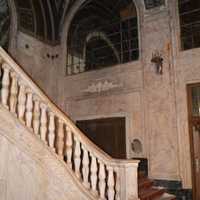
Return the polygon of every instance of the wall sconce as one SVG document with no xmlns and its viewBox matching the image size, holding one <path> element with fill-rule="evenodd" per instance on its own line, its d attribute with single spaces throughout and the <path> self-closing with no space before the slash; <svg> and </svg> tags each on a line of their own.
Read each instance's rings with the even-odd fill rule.
<svg viewBox="0 0 200 200">
<path fill-rule="evenodd" d="M 152 54 L 152 57 L 151 62 L 155 64 L 156 69 L 156 73 L 162 75 L 163 73 L 163 61 L 164 59 L 162 57 L 161 52 L 160 54 L 157 50 L 156 52 Z"/>
</svg>

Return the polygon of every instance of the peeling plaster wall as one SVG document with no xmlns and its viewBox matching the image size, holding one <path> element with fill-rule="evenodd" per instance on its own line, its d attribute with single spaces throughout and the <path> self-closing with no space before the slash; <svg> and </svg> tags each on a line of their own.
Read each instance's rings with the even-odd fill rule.
<svg viewBox="0 0 200 200">
<path fill-rule="evenodd" d="M 66 48 L 64 41 L 60 46 L 52 47 L 44 44 L 31 37 L 21 33 L 17 35 L 16 59 L 41 87 L 74 121 L 82 119 L 89 119 L 103 117 L 125 116 L 127 120 L 126 128 L 127 144 L 127 155 L 129 158 L 134 157 L 147 157 L 149 161 L 149 174 L 151 178 L 160 179 L 177 180 L 181 180 L 184 188 L 191 188 L 191 168 L 187 111 L 187 105 L 186 84 L 193 82 L 200 82 L 200 73 L 199 69 L 200 57 L 200 49 L 194 49 L 183 52 L 179 50 L 179 26 L 177 0 L 167 1 L 166 7 L 164 7 L 147 10 L 140 8 L 140 41 L 141 55 L 139 61 L 107 68 L 101 70 L 86 72 L 78 75 L 70 76 L 65 76 Z M 164 60 L 163 76 L 155 73 L 155 68 L 151 62 L 152 53 L 157 50 L 162 53 Z M 130 147 L 130 143 L 134 138 L 138 138 L 142 141 L 143 147 L 143 152 L 139 154 L 135 154 Z M 54 55 L 60 55 L 54 60 L 47 58 L 47 53 Z M 29 49 L 26 48 L 26 44 L 29 44 Z"/>
<path fill-rule="evenodd" d="M 58 79 L 60 74 L 59 71 L 59 66 L 61 66 L 60 61 L 60 50 L 59 46 L 52 47 L 52 46 L 45 44 L 38 40 L 23 33 L 19 32 L 18 31 L 16 45 L 16 50 L 12 50 L 14 53 L 14 57 L 18 64 L 20 64 L 24 69 L 33 79 L 49 96 L 55 103 L 58 103 L 58 88 L 57 90 L 58 84 Z"/>
</svg>

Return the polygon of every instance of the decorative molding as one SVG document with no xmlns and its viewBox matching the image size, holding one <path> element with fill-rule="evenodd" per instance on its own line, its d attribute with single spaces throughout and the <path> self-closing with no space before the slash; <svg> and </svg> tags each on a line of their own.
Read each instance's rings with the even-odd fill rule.
<svg viewBox="0 0 200 200">
<path fill-rule="evenodd" d="M 114 89 L 122 87 L 124 85 L 120 84 L 114 83 L 110 81 L 106 80 L 102 81 L 99 81 L 95 83 L 90 84 L 85 90 L 82 91 L 85 93 L 99 93 L 108 91 Z"/>
</svg>

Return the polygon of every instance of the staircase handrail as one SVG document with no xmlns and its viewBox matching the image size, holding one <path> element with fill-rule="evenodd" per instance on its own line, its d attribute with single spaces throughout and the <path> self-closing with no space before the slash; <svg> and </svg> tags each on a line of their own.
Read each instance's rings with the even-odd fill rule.
<svg viewBox="0 0 200 200">
<path fill-rule="evenodd" d="M 70 164 L 78 178 L 82 180 L 86 187 L 94 192 L 97 190 L 96 184 L 100 183 L 99 190 L 101 191 L 96 191 L 100 196 L 102 198 L 115 199 L 119 199 L 123 200 L 131 198 L 135 200 L 138 199 L 137 184 L 137 170 L 139 161 L 135 160 L 127 160 L 113 159 L 93 143 L 85 136 L 66 114 L 61 111 L 48 97 L 45 93 L 15 61 L 8 55 L 4 49 L 0 47 L 0 70 L 2 67 L 2 82 L 1 103 L 11 111 L 16 113 L 21 121 L 34 131 L 40 132 L 41 139 L 50 146 L 52 150 L 57 152 L 61 159 L 64 159 L 64 155 L 68 158 L 67 164 Z M 55 120 L 58 119 L 58 124 L 55 129 Z M 88 176 L 90 176 L 91 182 L 88 184 Z M 116 184 L 116 175 L 120 182 Z M 98 177 L 97 173 L 101 173 L 102 178 Z M 85 177 L 83 171 L 84 169 L 87 176 Z M 34 110 L 40 113 L 38 116 Z M 55 148 L 55 142 L 59 143 Z M 65 155 L 64 148 L 66 148 L 66 155 Z M 81 162 L 83 170 L 81 170 Z M 57 141 L 54 140 L 56 136 Z M 107 176 L 105 172 L 105 171 L 107 171 Z M 49 136 L 47 134 L 48 131 Z"/>
</svg>

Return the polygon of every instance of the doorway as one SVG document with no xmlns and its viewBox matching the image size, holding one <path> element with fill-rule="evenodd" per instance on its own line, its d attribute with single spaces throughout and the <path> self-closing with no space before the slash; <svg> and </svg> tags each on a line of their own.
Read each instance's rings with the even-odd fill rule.
<svg viewBox="0 0 200 200">
<path fill-rule="evenodd" d="M 193 184 L 193 194 L 194 200 L 199 200 L 200 198 L 200 189 L 199 191 L 200 185 L 200 83 L 196 84 L 194 84 L 188 85 L 187 90 L 188 88 L 188 96 L 189 124 L 190 141 L 191 149 L 192 164 Z"/>
<path fill-rule="evenodd" d="M 125 122 L 125 118 L 121 117 L 117 117 L 113 118 L 108 118 L 98 119 L 78 121 L 76 123 L 77 125 L 84 134 L 99 147 L 107 153 L 114 158 L 122 159 L 126 159 L 126 135 Z"/>
</svg>

